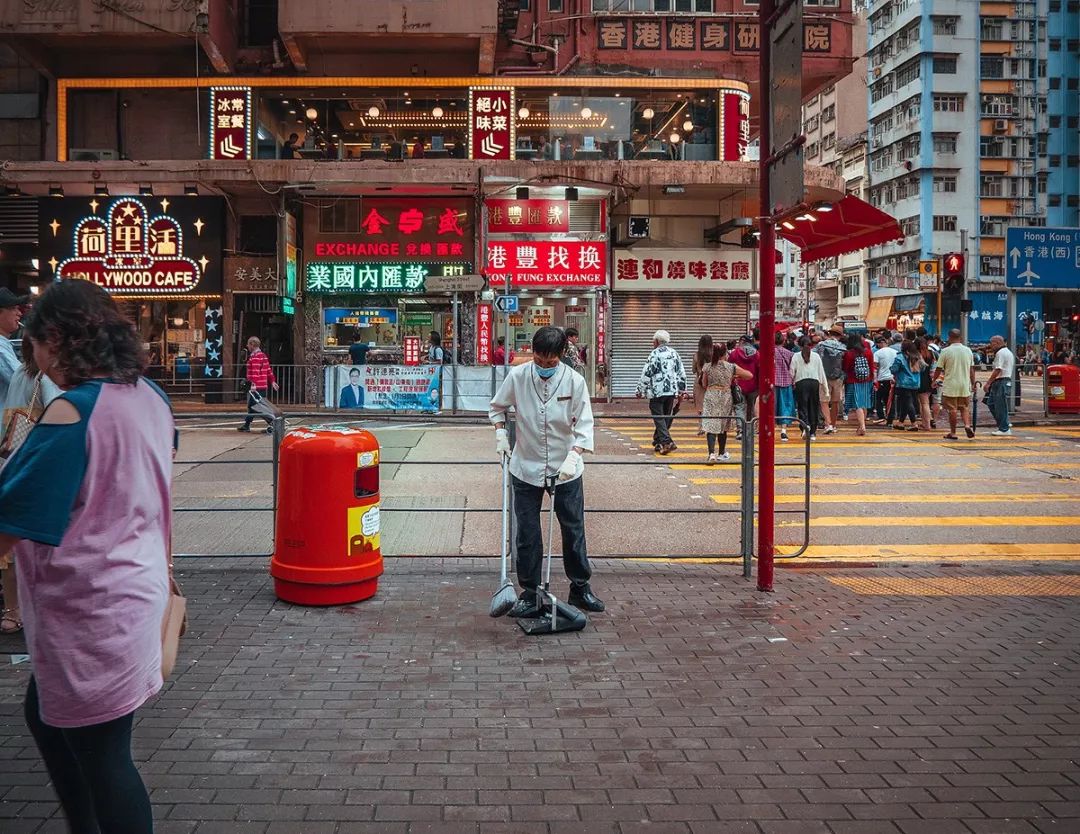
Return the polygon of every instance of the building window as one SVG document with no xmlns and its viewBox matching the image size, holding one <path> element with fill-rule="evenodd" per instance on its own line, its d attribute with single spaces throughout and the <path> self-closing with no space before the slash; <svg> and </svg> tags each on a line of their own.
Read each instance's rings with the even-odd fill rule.
<svg viewBox="0 0 1080 834">
<path fill-rule="evenodd" d="M 957 136 L 954 134 L 933 134 L 933 149 L 934 153 L 948 153 L 952 154 L 957 152 Z"/>
<path fill-rule="evenodd" d="M 957 28 L 958 18 L 954 16 L 940 17 L 936 16 L 932 18 L 933 24 L 933 33 L 936 35 L 942 35 L 955 36 L 957 33 Z"/>
<path fill-rule="evenodd" d="M 981 32 L 982 40 L 987 41 L 1001 41 L 1006 40 L 1004 33 L 1004 18 L 998 18 L 984 17 L 981 21 Z"/>
<path fill-rule="evenodd" d="M 548 12 L 555 12 L 559 13 L 563 12 L 563 0 L 548 0 Z"/>
<path fill-rule="evenodd" d="M 938 232 L 946 231 L 951 232 L 956 231 L 957 221 L 957 217 L 950 215 L 935 215 L 933 218 L 933 231 Z"/>
<path fill-rule="evenodd" d="M 989 56 L 985 55 L 981 57 L 980 65 L 982 77 L 989 79 L 1000 79 L 1004 78 L 1004 59 L 999 56 Z"/>
<path fill-rule="evenodd" d="M 823 140 L 823 149 L 826 150 L 833 148 L 835 145 L 835 131 L 825 136 Z"/>
<path fill-rule="evenodd" d="M 917 58 L 907 62 L 897 70 L 895 83 L 897 88 L 902 87 L 916 80 L 920 77 L 920 62 Z M 954 73 L 955 71 L 955 58 L 954 61 Z"/>
<path fill-rule="evenodd" d="M 964 95 L 942 94 L 934 94 L 933 99 L 933 108 L 935 112 L 964 112 Z"/>
<path fill-rule="evenodd" d="M 988 276 L 999 276 L 1003 277 L 1005 273 L 1003 256 L 981 256 L 981 267 L 980 274 Z"/>
<path fill-rule="evenodd" d="M 934 57 L 933 62 L 933 72 L 936 74 L 956 74 L 957 68 L 957 61 L 956 57 L 948 56 L 950 57 Z"/>
<path fill-rule="evenodd" d="M 1004 184 L 1002 178 L 998 176 L 984 175 L 980 177 L 980 196 L 985 197 L 1004 197 Z"/>
<path fill-rule="evenodd" d="M 955 193 L 957 189 L 957 178 L 954 176 L 935 176 L 933 179 L 933 191 L 940 193 Z"/>
<path fill-rule="evenodd" d="M 836 108 L 834 104 L 830 104 L 822 111 L 822 121 L 826 124 L 835 120 Z"/>
<path fill-rule="evenodd" d="M 903 219 L 899 222 L 902 231 L 907 238 L 920 235 L 920 218 L 917 214 Z"/>
<path fill-rule="evenodd" d="M 340 199 L 331 204 L 321 206 L 319 220 L 319 231 L 325 233 L 357 233 L 360 227 L 359 220 L 360 201 L 356 199 Z"/>
<path fill-rule="evenodd" d="M 523 11 L 528 11 L 530 8 L 530 4 L 531 0 L 519 0 L 519 9 Z"/>
<path fill-rule="evenodd" d="M 240 21 L 241 45 L 250 47 L 267 46 L 272 44 L 278 33 L 278 0 L 246 0 L 240 7 Z"/>
</svg>

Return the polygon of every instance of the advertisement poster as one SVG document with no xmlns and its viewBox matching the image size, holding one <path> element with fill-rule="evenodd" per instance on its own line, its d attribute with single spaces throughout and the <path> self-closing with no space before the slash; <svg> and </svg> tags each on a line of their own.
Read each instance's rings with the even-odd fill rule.
<svg viewBox="0 0 1080 834">
<path fill-rule="evenodd" d="M 380 410 L 438 412 L 440 407 L 441 365 L 337 365 L 324 367 L 325 390 L 324 403 L 326 407 L 350 410 Z"/>
</svg>

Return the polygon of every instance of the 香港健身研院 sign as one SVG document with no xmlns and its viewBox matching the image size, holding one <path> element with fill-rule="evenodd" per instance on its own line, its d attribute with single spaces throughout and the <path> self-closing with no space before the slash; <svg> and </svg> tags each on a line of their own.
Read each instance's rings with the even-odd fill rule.
<svg viewBox="0 0 1080 834">
<path fill-rule="evenodd" d="M 1008 288 L 1026 290 L 1080 290 L 1080 228 L 1010 227 L 1007 231 L 1005 248 L 1006 284 Z"/>
<path fill-rule="evenodd" d="M 710 17 L 693 20 L 676 17 L 665 19 L 643 16 L 639 18 L 601 17 L 596 26 L 597 48 L 601 50 L 612 50 L 645 53 L 654 52 L 682 53 L 696 51 L 708 53 L 757 53 L 760 49 L 760 29 L 755 12 L 753 18 Z M 802 52 L 809 55 L 830 53 L 833 49 L 831 20 L 809 19 L 802 23 Z"/>
<path fill-rule="evenodd" d="M 315 262 L 307 264 L 305 271 L 305 288 L 308 293 L 319 294 L 375 293 L 390 294 L 422 294 L 426 292 L 426 281 L 429 276 L 458 276 L 468 274 L 472 264 L 396 263 L 353 263 Z"/>
<path fill-rule="evenodd" d="M 91 281 L 115 295 L 140 296 L 163 296 L 220 295 L 222 291 L 222 199 L 214 197 L 94 197 L 49 198 L 39 209 L 39 259 L 41 276 L 58 279 L 72 278 Z"/>
<path fill-rule="evenodd" d="M 508 283 L 519 286 L 603 286 L 607 284 L 606 244 L 602 242 L 571 241 L 489 241 L 487 247 L 487 275 L 491 286 L 501 286 Z"/>
<path fill-rule="evenodd" d="M 613 290 L 617 292 L 636 291 L 724 291 L 749 292 L 755 290 L 757 257 L 755 250 L 739 249 L 724 250 L 714 249 L 648 249 L 635 247 L 631 250 L 616 250 Z"/>
</svg>

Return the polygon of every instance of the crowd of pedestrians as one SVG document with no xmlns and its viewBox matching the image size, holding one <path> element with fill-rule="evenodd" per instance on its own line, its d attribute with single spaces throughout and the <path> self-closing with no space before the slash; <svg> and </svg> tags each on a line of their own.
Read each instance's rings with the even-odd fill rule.
<svg viewBox="0 0 1080 834">
<path fill-rule="evenodd" d="M 943 412 L 948 416 L 949 429 L 942 439 L 958 441 L 960 428 L 969 439 L 974 437 L 972 398 L 979 392 L 974 369 L 981 359 L 994 368 L 981 393 L 997 425 L 992 436 L 1011 436 L 1009 409 L 1017 360 L 1000 335 L 992 339 L 980 357 L 962 343 L 959 330 L 950 331 L 947 344 L 922 328 L 900 331 L 883 330 L 869 337 L 860 333 L 846 333 L 839 323 L 823 333 L 804 333 L 795 329 L 777 332 L 774 346 L 774 402 L 780 441 L 788 441 L 790 427 L 797 422 L 801 437 L 816 440 L 819 433 L 834 434 L 841 420 L 853 425 L 856 436 L 866 436 L 869 426 L 912 432 L 936 432 Z M 701 336 L 689 374 L 667 331 L 658 330 L 638 385 L 638 397 L 647 397 L 654 420 L 653 450 L 665 456 L 678 448 L 669 433 L 673 415 L 691 394 L 699 417 L 698 434 L 707 437 L 709 463 L 727 460 L 726 443 L 729 430 L 741 438 L 741 427 L 758 415 L 762 347 L 757 330 L 725 344 L 708 335 Z"/>
</svg>

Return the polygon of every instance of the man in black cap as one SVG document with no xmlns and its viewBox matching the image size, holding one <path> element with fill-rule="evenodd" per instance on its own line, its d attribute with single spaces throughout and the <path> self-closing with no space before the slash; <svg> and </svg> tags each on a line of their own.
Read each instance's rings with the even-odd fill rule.
<svg viewBox="0 0 1080 834">
<path fill-rule="evenodd" d="M 0 412 L 2 410 L 12 378 L 19 368 L 19 361 L 11 341 L 11 336 L 18 331 L 22 316 L 22 306 L 27 303 L 27 298 L 17 296 L 8 288 L 0 288 Z"/>
</svg>

